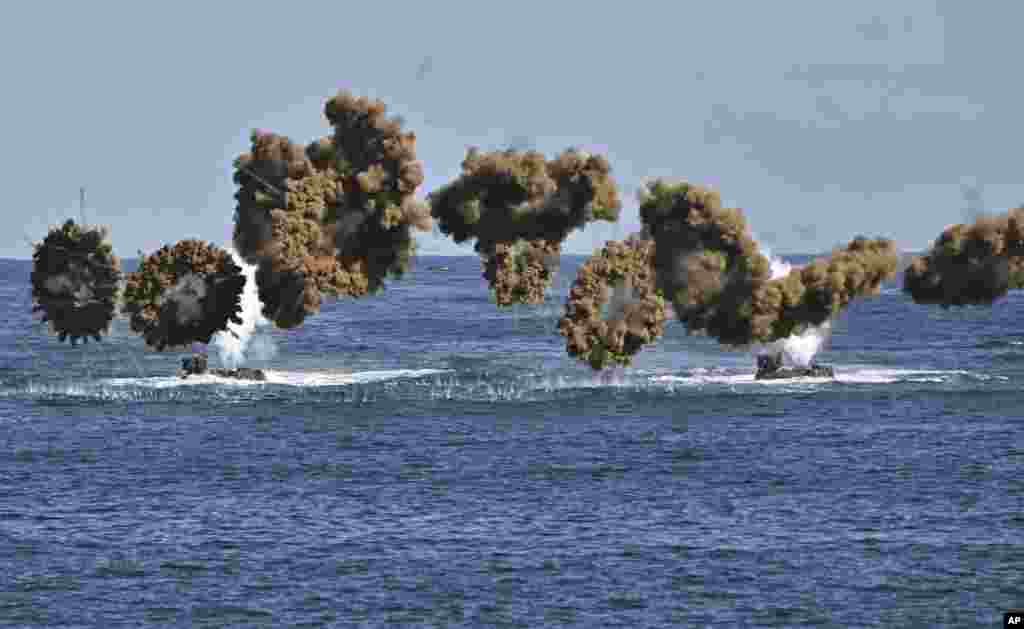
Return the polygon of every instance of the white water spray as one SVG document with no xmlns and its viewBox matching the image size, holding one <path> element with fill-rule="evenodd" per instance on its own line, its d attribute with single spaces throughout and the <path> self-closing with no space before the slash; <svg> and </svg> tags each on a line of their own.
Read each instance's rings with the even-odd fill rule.
<svg viewBox="0 0 1024 629">
<path fill-rule="evenodd" d="M 785 360 L 794 365 L 807 368 L 829 338 L 831 331 L 831 322 L 827 320 L 821 325 L 809 328 L 799 333 L 759 347 L 758 353 L 776 353 L 781 352 Z M 763 253 L 770 261 L 771 279 L 779 279 L 784 277 L 794 270 L 794 266 L 779 258 L 772 256 L 768 250 L 762 248 Z"/>
<path fill-rule="evenodd" d="M 802 332 L 774 342 L 760 346 L 769 353 L 782 353 L 784 360 L 793 365 L 804 367 L 808 367 L 817 353 L 821 350 L 831 333 L 831 322 L 827 320 L 819 326 L 808 328 Z"/>
<path fill-rule="evenodd" d="M 771 279 L 778 279 L 787 276 L 793 268 L 792 265 L 779 258 L 773 257 L 767 252 L 764 254 L 768 257 L 770 264 Z"/>
<path fill-rule="evenodd" d="M 241 299 L 241 324 L 229 323 L 228 327 L 234 333 L 218 332 L 213 339 L 222 366 L 228 368 L 236 368 L 244 364 L 246 358 L 261 360 L 268 360 L 276 354 L 276 347 L 269 336 L 255 336 L 257 328 L 266 326 L 271 323 L 262 316 L 262 304 L 259 297 L 255 278 L 257 267 L 244 262 L 233 249 L 228 249 L 234 261 L 241 267 L 246 280 Z"/>
</svg>

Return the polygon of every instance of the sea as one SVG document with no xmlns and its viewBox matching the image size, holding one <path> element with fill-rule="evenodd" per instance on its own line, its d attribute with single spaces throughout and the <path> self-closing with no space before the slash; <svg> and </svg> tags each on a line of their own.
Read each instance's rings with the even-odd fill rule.
<svg viewBox="0 0 1024 629">
<path fill-rule="evenodd" d="M 291 331 L 258 324 L 249 336 L 244 365 L 267 370 L 267 383 L 249 383 L 208 376 L 180 380 L 174 375 L 187 351 L 150 351 L 120 318 L 101 343 L 62 344 L 31 314 L 30 261 L 0 260 L 0 593 L 0 627 L 999 627 L 1009 608 L 1024 606 L 1024 328 L 1024 292 L 1014 291 L 993 306 L 946 310 L 912 304 L 895 281 L 841 313 L 817 359 L 834 367 L 837 378 L 755 382 L 752 352 L 727 350 L 671 321 L 660 341 L 642 350 L 631 367 L 598 374 L 569 356 L 555 328 L 581 256 L 565 256 L 546 305 L 497 308 L 474 257 L 423 257 L 380 295 L 358 300 L 325 300 L 322 311 Z M 222 360 L 217 344 L 209 345 L 211 366 Z"/>
</svg>

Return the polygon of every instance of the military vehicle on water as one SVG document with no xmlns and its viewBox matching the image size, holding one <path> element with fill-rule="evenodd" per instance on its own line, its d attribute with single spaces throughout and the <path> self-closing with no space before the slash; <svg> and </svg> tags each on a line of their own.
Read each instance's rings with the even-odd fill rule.
<svg viewBox="0 0 1024 629">
<path fill-rule="evenodd" d="M 770 380 L 807 377 L 822 378 L 835 378 L 834 371 L 831 366 L 817 364 L 812 362 L 808 367 L 784 367 L 782 353 L 774 353 L 757 356 L 757 371 L 755 375 L 755 380 Z"/>
<path fill-rule="evenodd" d="M 203 354 L 195 354 L 182 360 L 182 367 L 178 371 L 178 377 L 185 379 L 192 375 L 211 375 L 242 380 L 265 381 L 266 375 L 263 370 L 243 367 L 233 369 L 215 368 L 209 368 L 207 356 Z"/>
</svg>

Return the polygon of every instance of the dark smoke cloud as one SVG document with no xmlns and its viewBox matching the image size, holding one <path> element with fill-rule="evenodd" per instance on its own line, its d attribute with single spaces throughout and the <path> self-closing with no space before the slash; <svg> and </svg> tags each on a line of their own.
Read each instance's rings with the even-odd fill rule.
<svg viewBox="0 0 1024 629">
<path fill-rule="evenodd" d="M 828 257 L 816 259 L 798 270 L 796 276 L 803 287 L 803 298 L 797 307 L 780 315 L 781 327 L 790 329 L 777 338 L 782 338 L 803 329 L 805 324 L 816 326 L 835 316 L 855 299 L 864 296 L 877 295 L 883 282 L 895 276 L 898 264 L 898 255 L 893 241 L 885 238 L 869 238 L 858 236 L 846 245 L 835 249 Z M 786 284 L 788 277 L 777 280 L 772 280 L 771 284 Z M 790 324 L 789 320 L 795 320 L 795 324 Z"/>
<path fill-rule="evenodd" d="M 72 220 L 67 220 L 61 227 L 51 229 L 42 243 L 34 244 L 33 267 L 31 275 L 33 312 L 42 312 L 42 318 L 62 342 L 68 338 L 73 346 L 80 339 L 87 343 L 90 338 L 99 341 L 102 334 L 108 333 L 112 320 L 116 314 L 121 273 L 119 259 L 112 254 L 112 248 L 107 239 L 108 234 L 106 228 L 86 228 L 78 225 Z"/>
<path fill-rule="evenodd" d="M 141 260 L 137 271 L 128 275 L 124 293 L 124 312 L 130 316 L 131 329 L 143 336 L 147 344 L 159 351 L 169 348 L 189 347 L 194 343 L 208 344 L 215 333 L 228 330 L 228 323 L 240 324 L 241 297 L 246 279 L 227 251 L 199 240 L 189 239 L 164 247 Z"/>
<path fill-rule="evenodd" d="M 741 210 L 721 207 L 719 194 L 711 189 L 684 183 L 672 184 L 660 178 L 647 183 L 641 194 L 640 214 L 645 234 L 655 241 L 654 263 L 658 288 L 671 300 L 677 315 L 691 333 L 706 332 L 726 343 L 746 344 L 749 335 L 750 317 L 738 317 L 741 303 L 752 295 L 756 286 L 771 279 L 769 260 L 760 253 Z"/>
<path fill-rule="evenodd" d="M 596 220 L 617 221 L 621 205 L 608 161 L 605 157 L 570 148 L 548 162 L 540 152 L 510 150 L 482 153 L 476 148 L 470 148 L 462 165 L 462 176 L 430 195 L 431 212 L 443 234 L 449 235 L 457 244 L 476 239 L 475 248 L 483 260 L 484 276 L 495 291 L 496 302 L 502 306 L 517 303 L 541 303 L 557 263 L 561 245 L 570 232 Z"/>
<path fill-rule="evenodd" d="M 741 209 L 723 208 L 717 191 L 686 183 L 671 183 L 659 179 L 648 183 L 641 199 L 640 212 L 645 234 L 655 241 L 654 265 L 657 287 L 670 299 L 679 320 L 694 334 L 708 334 L 724 345 L 739 347 L 778 340 L 826 322 L 858 296 L 877 293 L 882 282 L 895 274 L 898 260 L 892 240 L 857 238 L 827 258 L 821 258 L 779 279 L 771 279 L 770 264 L 753 239 Z"/>
<path fill-rule="evenodd" d="M 1001 215 L 980 217 L 972 224 L 958 224 L 947 227 L 935 241 L 931 249 L 924 256 L 916 257 L 904 272 L 904 290 L 918 304 L 936 304 L 943 307 L 990 304 L 1006 294 L 1010 288 L 1024 288 L 1024 208 L 1015 208 Z"/>
<path fill-rule="evenodd" d="M 277 134 L 253 132 L 251 150 L 235 161 L 236 205 L 234 243 L 244 261 L 258 265 L 257 280 L 265 316 L 281 328 L 294 327 L 319 310 L 322 295 L 360 297 L 381 291 L 386 277 L 402 277 L 416 248 L 412 230 L 430 231 L 429 207 L 413 198 L 416 189 L 423 181 L 422 165 L 415 158 L 415 134 L 402 131 L 402 121 L 386 117 L 386 106 L 380 101 L 357 97 L 343 91 L 327 101 L 324 112 L 335 132 L 305 147 Z"/>
<path fill-rule="evenodd" d="M 561 243 L 544 240 L 520 240 L 513 243 L 497 243 L 494 248 L 494 254 L 486 258 L 484 264 L 484 276 L 492 287 L 498 304 L 507 305 L 516 303 L 535 304 L 542 303 L 545 298 L 545 289 L 550 286 L 557 269 Z"/>
<path fill-rule="evenodd" d="M 564 315 L 559 322 L 559 333 L 567 339 L 567 354 L 586 362 L 597 371 L 614 364 L 627 366 L 644 345 L 652 342 L 662 334 L 666 317 L 664 300 L 656 290 L 653 271 L 654 245 L 652 241 L 632 237 L 625 241 L 612 241 L 583 264 L 570 291 Z"/>
</svg>

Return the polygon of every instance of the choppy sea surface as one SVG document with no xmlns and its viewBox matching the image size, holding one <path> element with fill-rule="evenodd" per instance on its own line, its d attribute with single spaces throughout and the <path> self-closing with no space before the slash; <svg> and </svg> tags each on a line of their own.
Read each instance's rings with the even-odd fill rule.
<svg viewBox="0 0 1024 629">
<path fill-rule="evenodd" d="M 296 331 L 258 328 L 247 365 L 269 370 L 267 383 L 238 383 L 210 376 L 181 382 L 173 376 L 183 352 L 150 352 L 121 319 L 102 343 L 75 347 L 60 343 L 30 316 L 29 261 L 0 262 L 0 626 L 35 627 L 662 626 L 1001 627 L 1003 610 L 1024 604 L 1024 430 L 1024 294 L 1016 290 L 993 307 L 946 311 L 914 305 L 892 284 L 843 313 L 820 360 L 834 366 L 838 379 L 755 382 L 753 356 L 724 350 L 671 322 L 662 340 L 640 353 L 634 367 L 598 375 L 566 356 L 555 324 L 580 257 L 566 257 L 548 306 L 497 309 L 490 299 L 476 258 L 419 258 L 412 273 L 373 299 L 333 301 Z"/>
</svg>

